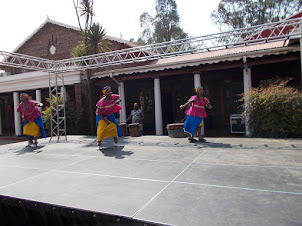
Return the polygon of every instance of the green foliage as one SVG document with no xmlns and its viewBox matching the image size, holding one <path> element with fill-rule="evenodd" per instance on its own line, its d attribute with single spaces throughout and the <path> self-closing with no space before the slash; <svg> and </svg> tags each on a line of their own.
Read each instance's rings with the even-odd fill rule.
<svg viewBox="0 0 302 226">
<path fill-rule="evenodd" d="M 80 57 L 93 54 L 98 54 L 98 53 L 110 51 L 109 45 L 110 47 L 111 43 L 108 39 L 107 40 L 106 33 L 107 33 L 104 27 L 102 26 L 98 23 L 93 23 L 89 29 L 88 31 L 82 33 L 83 38 L 83 42 L 72 49 L 71 54 L 72 57 Z"/>
<path fill-rule="evenodd" d="M 93 17 L 95 16 L 94 11 L 94 0 L 73 0 L 73 2 L 75 10 L 77 16 L 78 22 L 81 32 L 87 32 L 92 23 Z M 84 18 L 85 23 L 84 24 L 85 27 L 84 30 L 83 30 L 80 18 Z"/>
<path fill-rule="evenodd" d="M 65 103 L 66 124 L 67 133 L 68 135 L 73 134 L 77 134 L 79 129 L 78 127 L 79 127 L 82 111 L 80 110 L 75 110 L 69 98 L 68 97 Z M 50 107 L 49 107 L 43 111 L 43 119 L 45 127 L 46 135 L 50 135 L 51 128 L 50 121 Z M 56 99 L 52 97 L 51 103 L 54 109 L 55 107 L 56 109 Z M 59 97 L 58 101 L 59 105 L 63 103 L 63 99 Z M 63 111 L 60 111 L 60 117 L 63 116 Z M 54 116 L 54 120 L 56 120 L 56 116 Z"/>
<path fill-rule="evenodd" d="M 95 16 L 94 11 L 94 0 L 73 0 L 74 6 L 76 13 L 78 21 L 79 26 L 83 36 L 83 47 L 78 47 L 81 51 L 76 52 L 81 54 L 85 53 L 85 55 L 93 54 L 97 54 L 101 52 L 110 51 L 109 45 L 111 44 L 106 37 L 106 30 L 98 23 L 93 23 L 93 17 Z M 94 134 L 95 129 L 94 120 L 94 114 L 92 100 L 92 94 L 91 81 L 90 77 L 92 76 L 92 70 L 86 68 L 87 82 L 88 104 L 88 112 L 89 126 L 90 134 Z M 81 21 L 80 18 L 84 18 L 85 24 L 84 30 L 81 25 Z M 89 61 L 88 64 L 94 63 L 95 62 Z M 74 53 L 73 56 L 78 57 Z"/>
<path fill-rule="evenodd" d="M 84 44 L 79 44 L 81 45 L 78 45 L 71 50 L 71 57 L 75 58 L 76 57 L 81 57 L 87 55 L 87 52 Z"/>
<path fill-rule="evenodd" d="M 188 37 L 187 32 L 186 34 L 180 26 L 180 20 L 177 9 L 177 5 L 175 0 L 155 0 L 156 6 L 156 13 L 155 17 L 151 17 L 149 13 L 145 12 L 140 16 L 140 24 L 143 29 L 142 33 L 140 35 L 138 42 L 143 42 L 147 44 L 155 43 L 159 43 L 167 41 L 182 39 Z"/>
<path fill-rule="evenodd" d="M 154 20 L 150 14 L 146 12 L 144 12 L 140 17 L 140 25 L 143 29 L 143 30 L 140 35 L 139 40 L 138 38 L 137 43 L 141 43 L 142 45 L 151 44 L 153 43 L 153 37 L 152 39 L 153 31 L 153 20 Z"/>
<path fill-rule="evenodd" d="M 249 116 L 248 124 L 252 137 L 259 137 L 282 138 L 302 138 L 302 92 L 294 88 L 287 86 L 288 80 L 284 80 L 277 83 L 273 83 L 265 87 L 261 86 L 252 90 L 245 98 L 245 109 L 245 114 Z M 244 100 L 243 96 L 240 101 Z"/>
<path fill-rule="evenodd" d="M 87 50 L 89 54 L 98 54 L 98 53 L 110 51 L 109 45 L 111 45 L 111 43 L 106 37 L 107 32 L 105 28 L 101 25 L 98 23 L 93 23 L 90 27 L 88 31 L 84 34 L 86 36 L 87 44 Z"/>
<path fill-rule="evenodd" d="M 146 43 L 141 37 L 139 38 L 138 39 L 138 40 L 134 42 L 136 44 L 140 46 L 143 46 L 151 43 Z"/>
<path fill-rule="evenodd" d="M 302 6 L 302 0 L 221 0 L 216 10 L 211 13 L 211 17 L 214 23 L 223 26 L 233 29 L 239 28 L 272 22 L 279 21 L 287 17 L 300 10 Z"/>
</svg>

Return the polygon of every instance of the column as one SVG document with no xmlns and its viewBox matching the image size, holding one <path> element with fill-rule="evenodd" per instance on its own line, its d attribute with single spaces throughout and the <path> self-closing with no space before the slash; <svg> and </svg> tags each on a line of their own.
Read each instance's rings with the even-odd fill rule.
<svg viewBox="0 0 302 226">
<path fill-rule="evenodd" d="M 22 135 L 21 121 L 21 117 L 19 112 L 17 112 L 17 110 L 19 103 L 19 93 L 17 92 L 13 92 L 14 109 L 14 119 L 15 131 L 15 135 L 17 136 Z"/>
<path fill-rule="evenodd" d="M 40 103 L 42 103 L 42 101 L 41 90 L 36 90 L 36 101 Z M 42 107 L 38 107 L 40 111 L 41 113 L 42 111 Z"/>
<path fill-rule="evenodd" d="M 194 88 L 199 87 L 197 86 L 201 86 L 201 83 L 200 74 L 194 74 Z M 202 121 L 203 125 L 201 129 L 201 133 L 203 137 L 205 133 L 204 130 L 204 118 Z"/>
<path fill-rule="evenodd" d="M 243 79 L 244 85 L 245 101 L 246 103 L 247 101 L 246 94 L 250 92 L 252 89 L 251 73 L 251 69 L 247 67 L 244 67 L 243 72 L 244 77 Z M 246 136 L 249 136 L 249 130 L 247 120 L 248 122 L 248 117 L 247 115 L 245 120 L 246 132 Z"/>
<path fill-rule="evenodd" d="M 155 113 L 155 123 L 156 135 L 163 135 L 163 126 L 162 113 L 161 96 L 160 83 L 160 79 L 158 78 L 154 78 L 154 95 Z"/>
<path fill-rule="evenodd" d="M 200 74 L 194 74 L 194 88 L 199 87 L 197 86 L 201 86 L 201 83 Z"/>
<path fill-rule="evenodd" d="M 301 88 L 302 90 L 302 36 L 300 36 L 300 73 L 301 73 L 300 77 L 301 81 L 300 79 Z M 300 32 L 302 32 L 302 21 L 300 21 Z"/>
<path fill-rule="evenodd" d="M 125 123 L 126 121 L 126 112 L 125 97 L 124 82 L 119 82 L 118 90 L 121 100 L 120 104 L 122 108 L 120 115 L 120 122 L 121 122 Z"/>
<path fill-rule="evenodd" d="M 60 90 L 62 94 L 61 96 L 63 100 L 64 98 L 65 103 L 66 101 L 67 96 L 66 93 L 66 88 L 67 87 L 63 86 L 59 89 L 62 89 Z"/>
<path fill-rule="evenodd" d="M 2 114 L 1 116 L 2 111 L 1 108 L 2 110 L 1 104 L 0 107 L 0 135 L 2 135 Z M 3 102 L 2 101 L 2 103 L 3 103 Z"/>
</svg>

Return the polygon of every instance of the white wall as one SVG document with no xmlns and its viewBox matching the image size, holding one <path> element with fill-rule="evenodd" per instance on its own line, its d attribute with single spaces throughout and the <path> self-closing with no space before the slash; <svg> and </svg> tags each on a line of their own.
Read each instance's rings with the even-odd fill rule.
<svg viewBox="0 0 302 226">
<path fill-rule="evenodd" d="M 38 72 L 32 72 L 13 75 L 2 77 L 0 77 L 0 93 L 4 93 L 18 91 L 30 90 L 37 89 L 48 88 L 49 86 L 49 74 L 46 72 L 42 72 L 36 71 Z M 75 72 L 70 72 L 64 73 L 64 85 L 72 85 L 78 83 L 80 83 L 80 72 L 78 71 L 73 71 Z"/>
</svg>

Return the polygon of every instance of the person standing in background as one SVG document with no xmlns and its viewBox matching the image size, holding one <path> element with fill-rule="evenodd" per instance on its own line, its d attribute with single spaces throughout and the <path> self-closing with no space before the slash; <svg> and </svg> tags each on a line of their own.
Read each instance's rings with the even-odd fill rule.
<svg viewBox="0 0 302 226">
<path fill-rule="evenodd" d="M 132 109 L 131 112 L 127 120 L 128 121 L 130 121 L 131 119 L 131 123 L 139 123 L 139 129 L 140 135 L 143 135 L 143 122 L 144 116 L 143 112 L 139 107 L 138 103 L 134 103 L 133 107 L 133 111 Z"/>
</svg>

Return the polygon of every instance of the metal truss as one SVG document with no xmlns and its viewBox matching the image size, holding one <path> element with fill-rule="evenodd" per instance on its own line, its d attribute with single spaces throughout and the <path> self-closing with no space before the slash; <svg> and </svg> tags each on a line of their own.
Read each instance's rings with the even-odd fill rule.
<svg viewBox="0 0 302 226">
<path fill-rule="evenodd" d="M 300 29 L 301 18 L 297 18 L 295 19 L 287 20 L 244 28 L 213 34 L 197 37 L 178 40 L 131 48 L 76 58 L 55 61 L 19 54 L 0 51 L 0 65 L 23 68 L 29 69 L 55 72 L 56 68 L 60 68 L 60 72 L 90 69 L 131 63 L 145 61 L 160 59 L 179 55 L 199 53 L 228 48 L 232 48 L 270 42 L 300 38 L 302 33 Z"/>
<path fill-rule="evenodd" d="M 71 71 L 99 68 L 110 66 L 128 64 L 138 62 L 154 60 L 181 55 L 199 53 L 229 48 L 233 48 L 264 43 L 301 38 L 301 17 L 295 19 L 287 20 L 228 31 L 214 34 L 195 37 L 143 46 L 114 51 L 82 57 L 55 61 L 14 53 L 0 51 L 0 66 L 23 68 L 31 70 L 45 71 L 49 72 L 49 97 L 57 102 L 55 106 L 51 106 L 51 122 L 54 123 L 51 127 L 51 135 L 57 136 L 59 142 L 59 137 L 66 134 L 65 102 L 62 91 L 64 86 L 64 72 Z"/>
<path fill-rule="evenodd" d="M 52 140 L 53 136 L 57 136 L 57 141 L 58 143 L 61 136 L 65 136 L 65 140 L 67 140 L 66 127 L 65 101 L 66 97 L 64 86 L 64 75 L 58 68 L 55 73 L 53 73 L 49 72 L 49 87 L 50 117 L 51 135 L 51 139 L 49 140 Z"/>
<path fill-rule="evenodd" d="M 57 61 L 57 62 L 64 71 L 68 71 L 88 69 L 98 68 L 117 65 L 128 64 L 136 62 L 146 61 L 159 59 L 181 55 L 199 53 L 223 49 L 228 48 L 232 48 L 263 43 L 285 40 L 296 38 L 301 36 L 301 32 L 300 28 L 301 18 L 296 19 L 286 20 L 268 24 L 259 25 L 251 27 L 238 29 L 209 35 L 166 42 L 143 46 L 132 48 L 108 52 L 94 55 Z"/>
<path fill-rule="evenodd" d="M 0 65 L 8 67 L 25 68 L 23 69 L 42 71 L 46 72 L 54 70 L 55 63 L 54 61 L 36 57 L 21 54 L 2 51 L 0 51 Z"/>
</svg>

